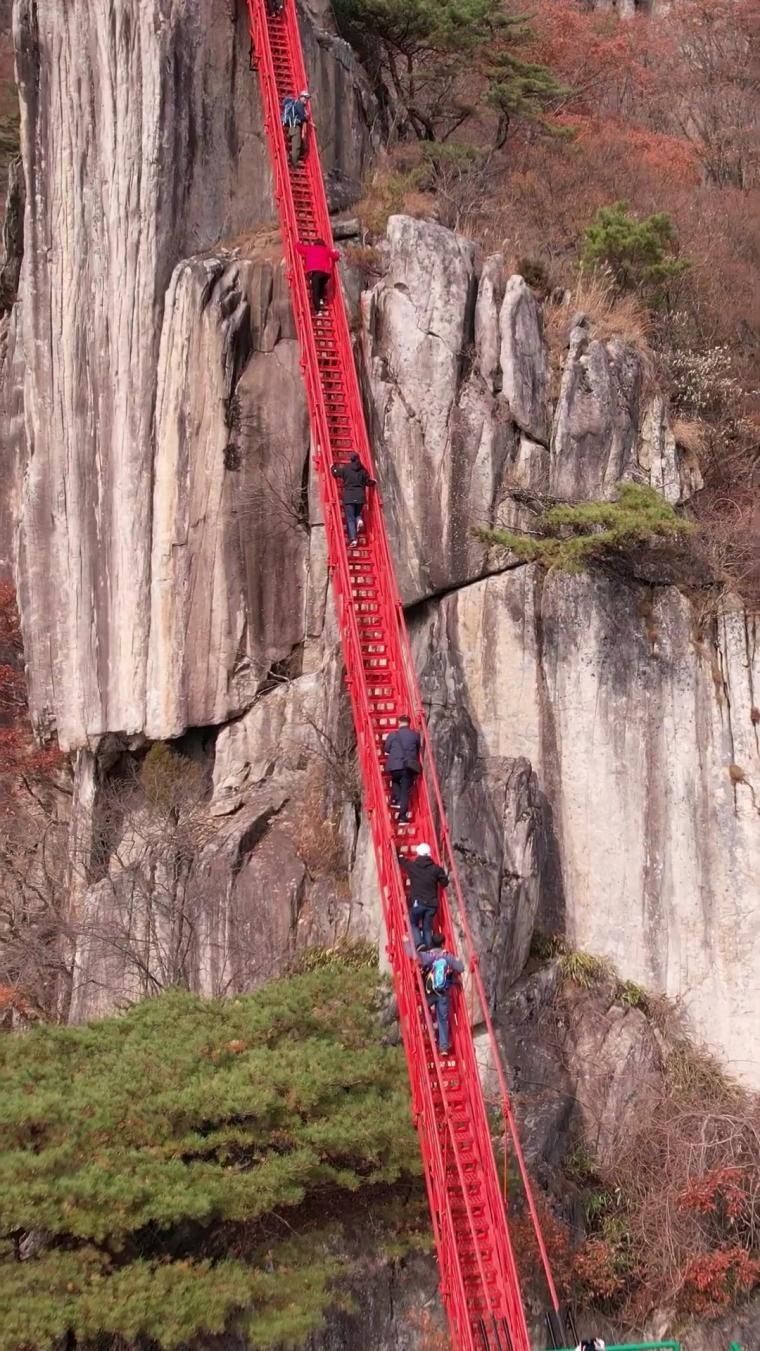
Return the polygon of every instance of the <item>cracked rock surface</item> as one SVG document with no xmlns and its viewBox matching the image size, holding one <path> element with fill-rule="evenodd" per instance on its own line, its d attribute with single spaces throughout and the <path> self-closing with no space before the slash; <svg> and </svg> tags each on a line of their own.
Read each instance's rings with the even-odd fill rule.
<svg viewBox="0 0 760 1351">
<path fill-rule="evenodd" d="M 236 312 L 233 291 L 203 290 L 207 259 L 183 269 L 182 260 L 212 250 L 223 267 L 221 248 L 272 220 L 271 181 L 255 75 L 250 70 L 245 5 L 224 5 L 212 22 L 198 0 L 121 0 L 110 6 L 83 0 L 17 0 L 14 13 L 27 196 L 20 303 L 12 321 L 9 364 L 22 367 L 24 419 L 16 431 L 22 479 L 18 568 L 33 714 L 40 729 L 56 728 L 63 747 L 77 748 L 110 731 L 172 735 L 183 718 L 219 717 L 234 709 L 253 682 L 252 667 L 292 636 L 263 637 L 268 600 L 247 634 L 241 615 L 256 607 L 262 593 L 248 559 L 233 560 L 235 526 L 223 525 L 226 440 L 210 422 L 229 409 L 245 345 L 244 278 Z M 362 111 L 365 94 L 345 43 L 303 21 L 316 117 L 325 123 L 325 163 L 350 199 L 358 190 L 368 145 Z M 292 457 L 306 454 L 296 362 L 289 364 L 286 343 L 271 362 L 268 378 L 280 409 L 290 409 L 280 435 L 293 437 Z M 189 444 L 207 457 L 188 466 L 195 479 L 202 462 L 209 481 L 195 483 L 187 501 L 162 498 L 172 457 L 181 476 Z M 220 584 L 229 590 L 221 616 L 185 615 L 189 587 L 198 611 L 218 597 Z M 253 362 L 246 414 L 255 421 L 261 363 Z M 181 548 L 186 529 L 198 566 L 167 558 L 167 549 Z M 179 673 L 177 657 L 166 653 L 176 638 L 196 669 Z M 174 574 L 181 594 L 176 607 L 165 601 Z M 207 589 L 199 574 L 214 552 Z M 178 674 L 174 689 L 148 687 Z M 222 675 L 217 672 L 216 643 L 224 653 Z"/>
<path fill-rule="evenodd" d="M 737 1076 L 760 1083 L 760 1060 L 753 1031 L 758 1014 L 753 958 L 760 938 L 760 888 L 756 864 L 760 823 L 760 749 L 756 705 L 760 679 L 757 622 L 735 608 L 697 634 L 690 604 L 675 588 L 644 588 L 599 574 L 544 574 L 533 565 L 467 586 L 420 610 L 415 629 L 416 658 L 440 753 L 439 772 L 448 789 L 465 860 L 470 842 L 483 837 L 486 807 L 475 798 L 471 814 L 460 787 L 463 762 L 471 764 L 475 783 L 517 755 L 532 764 L 543 808 L 537 869 L 541 887 L 539 918 L 542 929 L 565 933 L 572 945 L 610 958 L 625 977 L 682 1002 L 698 1034 Z M 509 833 L 513 846 L 521 839 L 513 824 Z"/>
</svg>

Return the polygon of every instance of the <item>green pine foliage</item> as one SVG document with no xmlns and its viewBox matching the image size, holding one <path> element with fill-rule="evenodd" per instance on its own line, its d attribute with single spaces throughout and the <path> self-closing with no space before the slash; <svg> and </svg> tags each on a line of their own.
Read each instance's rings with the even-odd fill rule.
<svg viewBox="0 0 760 1351">
<path fill-rule="evenodd" d="M 600 208 L 585 232 L 581 262 L 588 268 L 605 267 L 620 291 L 636 291 L 653 303 L 660 303 L 667 295 L 668 289 L 689 267 L 688 261 L 675 255 L 677 242 L 674 228 L 669 216 L 662 211 L 640 219 L 629 213 L 626 202 L 619 201 L 609 206 Z"/>
<path fill-rule="evenodd" d="M 45 1028 L 0 1042 L 0 1351 L 46 1351 L 67 1333 L 78 1347 L 94 1347 L 97 1338 L 148 1339 L 161 1348 L 177 1348 L 199 1334 L 238 1329 L 257 1347 L 301 1340 L 316 1328 L 335 1298 L 331 1283 L 339 1268 L 346 1273 L 343 1231 L 361 1216 L 376 1248 L 384 1241 L 384 1199 L 395 1197 L 394 1184 L 419 1175 L 418 1150 L 411 1125 L 403 1056 L 379 1040 L 377 1013 L 382 988 L 374 972 L 338 963 L 269 986 L 255 996 L 213 1003 L 175 992 L 138 1006 L 122 1018 L 79 1029 Z M 386 1227 L 389 1242 L 397 1245 L 403 1224 L 397 1213 Z M 410 1223 L 419 1239 L 419 1208 Z"/>
<path fill-rule="evenodd" d="M 526 562 L 538 562 L 547 567 L 575 571 L 587 564 L 628 556 L 636 549 L 677 542 L 693 530 L 692 524 L 678 516 L 672 507 L 651 487 L 626 482 L 619 488 L 617 501 L 555 506 L 545 511 L 539 523 L 539 534 L 535 536 L 499 529 L 477 529 L 474 534 L 484 543 L 494 545 Z"/>
<path fill-rule="evenodd" d="M 497 0 L 335 0 L 334 9 L 341 34 L 355 47 L 374 83 L 381 107 L 403 108 L 407 127 L 421 139 L 432 141 L 446 138 L 478 111 L 490 106 L 498 113 L 497 143 L 503 140 L 512 117 L 535 119 L 562 90 L 547 68 L 522 58 L 519 52 L 532 34 L 527 17 L 508 13 Z"/>
</svg>

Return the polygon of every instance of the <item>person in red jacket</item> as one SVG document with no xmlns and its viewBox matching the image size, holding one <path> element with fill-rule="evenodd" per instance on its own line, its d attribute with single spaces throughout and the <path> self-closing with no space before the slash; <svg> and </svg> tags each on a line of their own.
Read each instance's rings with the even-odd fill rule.
<svg viewBox="0 0 760 1351">
<path fill-rule="evenodd" d="M 327 287 L 334 270 L 334 267 L 340 256 L 338 252 L 329 248 L 321 238 L 317 238 L 313 243 L 305 245 L 300 242 L 296 244 L 297 251 L 305 259 L 305 269 L 310 281 L 313 304 L 317 313 L 323 311 Z"/>
</svg>

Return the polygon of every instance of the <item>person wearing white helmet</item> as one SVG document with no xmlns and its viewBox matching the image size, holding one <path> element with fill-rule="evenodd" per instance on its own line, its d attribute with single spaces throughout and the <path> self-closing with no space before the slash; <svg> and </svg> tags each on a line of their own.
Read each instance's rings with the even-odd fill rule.
<svg viewBox="0 0 760 1351">
<path fill-rule="evenodd" d="M 447 872 L 433 860 L 430 846 L 424 842 L 416 845 L 413 859 L 409 860 L 399 853 L 398 860 L 400 868 L 410 879 L 409 897 L 411 925 L 417 947 L 429 949 L 433 946 L 433 923 L 439 907 L 439 887 L 447 887 L 449 880 Z"/>
</svg>

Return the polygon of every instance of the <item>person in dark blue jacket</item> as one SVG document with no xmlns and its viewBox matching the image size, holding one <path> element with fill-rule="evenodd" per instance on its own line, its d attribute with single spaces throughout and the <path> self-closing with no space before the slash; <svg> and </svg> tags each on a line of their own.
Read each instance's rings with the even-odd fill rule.
<svg viewBox="0 0 760 1351">
<path fill-rule="evenodd" d="M 418 958 L 424 973 L 425 994 L 428 1004 L 435 1019 L 439 1052 L 443 1056 L 450 1054 L 451 1029 L 450 1025 L 451 1005 L 451 990 L 458 984 L 457 977 L 465 971 L 464 963 L 453 954 L 445 950 L 443 934 L 435 934 L 430 949 L 423 949 L 418 952 Z"/>
<path fill-rule="evenodd" d="M 417 776 L 421 771 L 420 759 L 421 739 L 419 733 L 412 730 L 408 716 L 400 715 L 398 729 L 387 736 L 384 745 L 384 751 L 386 758 L 385 771 L 391 778 L 391 801 L 399 810 L 398 822 L 404 822 L 408 819 L 410 798 L 413 786 Z"/>
</svg>

